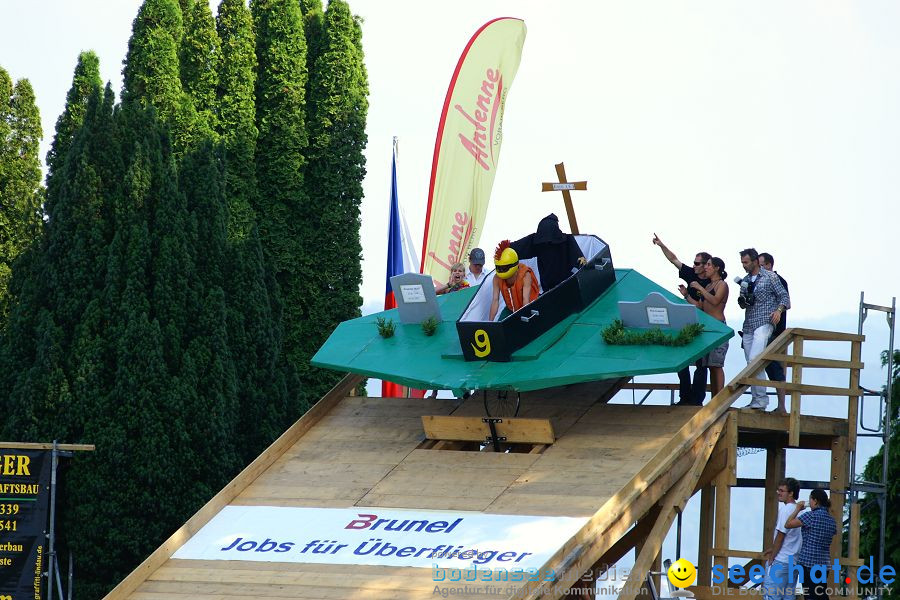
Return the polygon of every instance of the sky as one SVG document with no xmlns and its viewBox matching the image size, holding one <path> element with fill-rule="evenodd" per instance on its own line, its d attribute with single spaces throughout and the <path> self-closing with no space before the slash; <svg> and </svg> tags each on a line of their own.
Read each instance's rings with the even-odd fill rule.
<svg viewBox="0 0 900 600">
<path fill-rule="evenodd" d="M 861 290 L 869 303 L 889 305 L 900 289 L 895 237 L 900 219 L 897 197 L 900 190 L 900 4 L 891 0 L 847 1 L 628 0 L 425 2 L 418 0 L 350 0 L 351 10 L 363 18 L 363 41 L 370 86 L 367 161 L 362 217 L 364 313 L 379 310 L 383 302 L 392 136 L 399 136 L 399 195 L 413 233 L 420 245 L 436 129 L 450 77 L 465 44 L 482 23 L 502 15 L 523 18 L 528 29 L 521 64 L 507 98 L 503 147 L 481 244 L 489 252 L 501 238 L 515 239 L 532 232 L 540 218 L 553 211 L 567 227 L 560 195 L 540 193 L 540 182 L 556 180 L 553 165 L 563 160 L 570 180 L 588 180 L 588 191 L 572 193 L 580 229 L 609 243 L 615 266 L 635 269 L 674 292 L 679 282 L 674 269 L 651 242 L 654 231 L 686 263 L 701 249 L 723 258 L 730 278 L 741 273 L 738 251 L 749 246 L 775 255 L 776 269 L 789 281 L 792 301 L 789 324 L 855 332 Z M 61 113 L 79 51 L 92 49 L 100 55 L 102 77 L 120 91 L 122 62 L 139 0 L 38 0 L 22 3 L 0 1 L 0 64 L 16 79 L 26 76 L 35 87 L 45 132 L 42 154 L 49 148 L 56 118 Z M 887 325 L 882 314 L 872 314 L 866 324 L 864 386 L 878 389 L 886 379 L 876 357 L 887 345 Z M 739 371 L 744 359 L 733 341 L 725 374 Z M 739 328 L 742 314 L 733 300 L 725 312 L 730 326 Z M 812 462 L 798 457 L 796 464 L 806 468 Z"/>
</svg>

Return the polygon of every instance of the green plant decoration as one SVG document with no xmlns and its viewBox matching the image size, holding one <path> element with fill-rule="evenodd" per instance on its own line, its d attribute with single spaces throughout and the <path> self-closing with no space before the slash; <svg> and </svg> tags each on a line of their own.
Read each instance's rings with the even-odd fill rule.
<svg viewBox="0 0 900 600">
<path fill-rule="evenodd" d="M 432 316 L 422 322 L 421 325 L 424 334 L 429 337 L 434 335 L 437 329 L 439 322 L 436 317 Z"/>
<path fill-rule="evenodd" d="M 392 319 L 386 319 L 383 317 L 376 317 L 376 324 L 379 335 L 383 338 L 392 338 L 395 332 L 396 326 Z"/>
<path fill-rule="evenodd" d="M 704 328 L 702 324 L 697 323 L 685 325 L 676 335 L 672 335 L 658 328 L 639 331 L 630 331 L 626 330 L 622 321 L 617 319 L 609 326 L 603 329 L 602 334 L 604 341 L 611 345 L 657 345 L 678 347 L 687 345 L 703 332 Z"/>
</svg>

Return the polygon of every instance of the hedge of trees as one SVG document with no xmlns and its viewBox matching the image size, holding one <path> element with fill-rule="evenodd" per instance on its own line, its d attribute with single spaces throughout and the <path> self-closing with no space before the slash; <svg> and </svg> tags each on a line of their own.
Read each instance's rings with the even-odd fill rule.
<svg viewBox="0 0 900 600">
<path fill-rule="evenodd" d="M 318 0 L 222 0 L 215 18 L 203 0 L 145 0 L 133 22 L 120 101 L 100 81 L 98 56 L 82 52 L 48 156 L 46 188 L 42 187 L 39 157 L 40 119 L 28 80 L 13 83 L 0 68 L 0 404 L 2 439 L 96 443 L 96 452 L 80 454 L 66 474 L 58 524 L 76 559 L 78 597 L 98 598 L 118 582 L 336 382 L 336 374 L 311 368 L 308 360 L 338 322 L 359 315 L 360 247 L 359 232 L 368 90 L 359 23 L 344 0 L 330 0 L 326 11 Z"/>
</svg>

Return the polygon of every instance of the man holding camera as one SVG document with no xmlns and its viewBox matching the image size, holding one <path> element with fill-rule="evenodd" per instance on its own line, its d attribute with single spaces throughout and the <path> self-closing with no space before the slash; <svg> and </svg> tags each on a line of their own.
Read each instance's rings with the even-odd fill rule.
<svg viewBox="0 0 900 600">
<path fill-rule="evenodd" d="M 745 355 L 748 364 L 766 348 L 775 328 L 781 321 L 784 311 L 790 308 L 790 299 L 787 291 L 776 274 L 760 267 L 759 254 L 753 247 L 740 251 L 742 266 L 747 274 L 740 282 L 739 306 L 746 311 L 742 330 Z M 765 386 L 751 386 L 752 400 L 746 408 L 765 410 L 768 406 L 768 399 Z"/>
<path fill-rule="evenodd" d="M 711 255 L 706 252 L 700 252 L 695 256 L 692 267 L 682 263 L 670 249 L 654 234 L 652 242 L 660 248 L 667 260 L 678 269 L 680 278 L 684 280 L 691 296 L 698 301 L 701 297 L 699 291 L 689 286 L 692 282 L 697 281 L 703 288 L 711 282 L 705 276 L 705 266 Z M 698 406 L 702 405 L 706 395 L 708 368 L 701 366 L 702 358 L 696 361 L 694 375 L 692 380 L 687 366 L 677 373 L 680 385 L 678 405 Z"/>
</svg>

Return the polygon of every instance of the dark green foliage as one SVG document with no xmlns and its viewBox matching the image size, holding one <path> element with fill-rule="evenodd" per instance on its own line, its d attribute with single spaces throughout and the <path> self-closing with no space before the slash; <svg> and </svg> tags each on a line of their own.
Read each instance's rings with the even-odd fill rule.
<svg viewBox="0 0 900 600">
<path fill-rule="evenodd" d="M 686 325 L 674 335 L 659 328 L 638 331 L 632 330 L 627 330 L 621 320 L 616 319 L 612 324 L 602 330 L 602 335 L 605 343 L 612 345 L 657 345 L 678 347 L 687 345 L 703 332 L 703 325 L 698 323 Z"/>
<path fill-rule="evenodd" d="M 4 324 L 8 315 L 9 296 L 8 291 L 14 262 L 39 237 L 41 226 L 41 206 L 43 199 L 39 155 L 39 144 L 42 137 L 40 117 L 31 85 L 27 79 L 21 79 L 13 85 L 7 72 L 0 67 L 0 328 Z"/>
<path fill-rule="evenodd" d="M 310 77 L 310 140 L 306 182 L 308 200 L 316 231 L 329 233 L 317 236 L 314 251 L 305 253 L 311 257 L 329 257 L 309 265 L 307 291 L 304 297 L 306 319 L 314 325 L 303 336 L 301 375 L 307 393 L 317 398 L 336 382 L 336 375 L 309 367 L 308 360 L 337 323 L 359 315 L 361 272 L 360 207 L 365 166 L 364 150 L 367 140 L 365 129 L 368 101 L 367 73 L 363 61 L 360 25 L 343 0 L 331 0 L 324 18 L 324 36 L 320 54 Z"/>
<path fill-rule="evenodd" d="M 222 0 L 217 14 L 217 29 L 221 44 L 222 59 L 220 63 L 218 98 L 219 130 L 224 148 L 225 176 L 228 204 L 228 236 L 230 240 L 247 240 L 256 222 L 256 173 L 255 158 L 257 133 L 255 99 L 256 67 L 255 40 L 252 17 L 243 0 Z"/>
<path fill-rule="evenodd" d="M 95 52 L 89 51 L 80 53 L 75 70 L 72 85 L 67 95 L 64 110 L 57 120 L 54 139 L 46 158 L 48 173 L 48 186 L 53 178 L 54 173 L 62 168 L 62 163 L 77 131 L 83 123 L 89 99 L 93 93 L 103 88 L 99 70 L 99 60 Z"/>
<path fill-rule="evenodd" d="M 307 46 L 307 66 L 308 72 L 312 74 L 315 68 L 315 64 L 322 52 L 323 48 L 325 31 L 324 18 L 324 12 L 321 0 L 300 0 L 299 4 L 303 18 L 303 23 Z M 307 93 L 307 98 L 311 95 L 308 88 Z M 307 122 L 312 122 L 310 118 Z"/>
<path fill-rule="evenodd" d="M 319 260 L 318 241 L 323 236 L 317 225 L 315 209 L 306 198 L 303 175 L 306 158 L 305 92 L 307 79 L 306 48 L 299 5 L 293 0 L 255 0 L 250 4 L 256 30 L 256 52 L 258 65 L 256 89 L 256 118 L 259 133 L 256 156 L 258 190 L 256 211 L 258 216 L 259 230 L 267 268 L 273 275 L 277 288 L 270 288 L 282 307 L 283 337 L 282 363 L 286 371 L 305 368 L 311 356 L 310 345 L 317 335 L 313 330 L 329 326 L 315 320 L 314 311 L 310 311 L 312 274 L 323 261 Z M 295 387 L 290 419 L 302 413 L 310 401 L 319 397 Z"/>
<path fill-rule="evenodd" d="M 887 481 L 885 546 L 884 550 L 885 564 L 897 566 L 900 562 L 900 516 L 895 508 L 900 505 L 900 434 L 898 430 L 900 423 L 897 418 L 897 412 L 900 407 L 900 351 L 895 351 L 893 361 L 891 405 L 892 409 L 891 419 L 892 423 L 889 448 Z M 873 495 L 868 493 L 861 511 L 860 528 L 860 555 L 878 557 L 879 551 L 880 511 Z M 862 477 L 865 481 L 883 483 L 882 469 L 884 452 L 883 446 L 866 464 Z M 895 587 L 884 593 L 884 598 L 898 598 L 900 596 Z M 882 365 L 887 366 L 888 354 L 886 350 L 882 354 Z"/>
<path fill-rule="evenodd" d="M 60 540 L 67 540 L 77 560 L 76 597 L 99 597 L 116 584 L 328 389 L 338 376 L 310 369 L 309 358 L 338 322 L 359 313 L 359 223 L 367 89 L 359 26 L 342 0 L 333 0 L 324 14 L 319 0 L 254 0 L 249 10 L 242 0 L 221 0 L 215 31 L 208 4 L 191 0 L 145 0 L 134 22 L 125 68 L 121 106 L 108 86 L 101 90 L 96 55 L 82 53 L 48 159 L 46 221 L 41 220 L 37 143 L 41 130 L 29 85 L 12 83 L 0 69 L 0 200 L 0 280 L 9 240 L 40 239 L 20 248 L 8 289 L 14 301 L 0 337 L 0 434 L 9 439 L 94 443 L 98 451 L 78 456 L 67 473 L 59 505 Z M 21 227 L 10 223 L 6 189 L 21 191 Z"/>
<path fill-rule="evenodd" d="M 181 156 L 195 144 L 201 143 L 212 135 L 210 124 L 199 115 L 190 96 L 182 86 L 179 53 L 183 32 L 183 24 L 181 10 L 175 0 L 145 0 L 134 22 L 123 73 L 124 85 L 122 96 L 123 102 L 134 102 L 143 107 L 155 106 L 160 120 L 168 129 L 171 134 L 176 156 Z"/>
<path fill-rule="evenodd" d="M 204 1 L 194 3 L 185 19 L 184 33 L 181 41 L 180 54 L 181 77 L 183 89 L 191 99 L 198 116 L 204 123 L 204 129 L 215 130 L 217 126 L 217 93 L 220 63 L 222 59 L 219 39 L 216 30 L 216 26 L 208 2 Z"/>
</svg>

